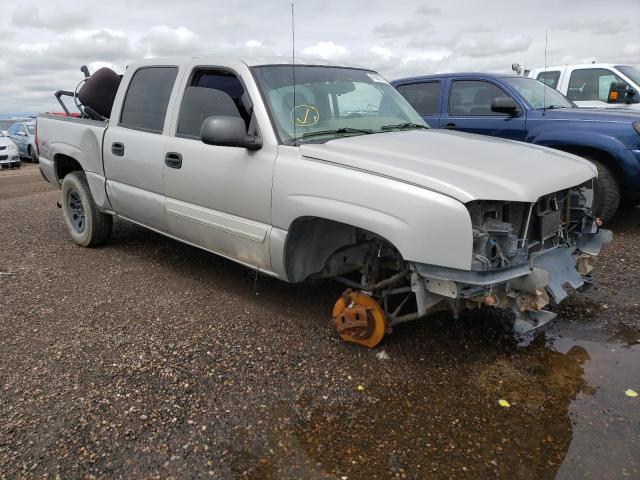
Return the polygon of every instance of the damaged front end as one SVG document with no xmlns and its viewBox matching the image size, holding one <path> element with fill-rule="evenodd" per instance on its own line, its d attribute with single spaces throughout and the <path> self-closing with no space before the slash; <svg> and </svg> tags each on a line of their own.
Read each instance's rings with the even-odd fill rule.
<svg viewBox="0 0 640 480">
<path fill-rule="evenodd" d="M 360 266 L 361 278 L 359 282 L 342 277 L 336 278 L 353 288 L 345 292 L 334 308 L 333 322 L 343 339 L 371 347 L 382 339 L 381 331 L 389 333 L 395 325 L 425 317 L 438 311 L 451 311 L 456 318 L 463 310 L 487 308 L 514 318 L 514 329 L 520 333 L 540 326 L 554 318 L 555 314 L 547 309 L 550 303 L 560 303 L 568 296 L 567 288 L 581 289 L 591 284 L 592 263 L 603 245 L 613 239 L 610 231 L 599 228 L 600 222 L 592 216 L 593 180 L 579 186 L 543 196 L 534 203 L 499 201 L 474 201 L 467 205 L 473 228 L 473 251 L 469 271 L 405 261 L 384 241 L 374 236 L 365 238 L 355 246 L 337 253 L 328 264 L 329 271 L 336 273 L 335 262 Z"/>
<path fill-rule="evenodd" d="M 413 265 L 415 290 L 427 298 L 434 294 L 445 296 L 455 315 L 463 309 L 487 306 L 508 309 L 515 313 L 515 329 L 520 332 L 539 327 L 554 318 L 555 314 L 545 308 L 552 301 L 558 304 L 568 296 L 567 288 L 580 289 L 591 284 L 592 263 L 603 245 L 612 239 L 611 231 L 598 228 L 599 220 L 594 218 L 591 213 L 593 182 L 589 181 L 583 185 L 544 196 L 534 203 L 487 201 L 474 201 L 467 205 L 473 227 L 473 254 L 471 271 L 462 271 L 420 264 Z M 434 291 L 433 284 L 439 285 Z M 442 289 L 444 283 L 448 288 Z"/>
</svg>

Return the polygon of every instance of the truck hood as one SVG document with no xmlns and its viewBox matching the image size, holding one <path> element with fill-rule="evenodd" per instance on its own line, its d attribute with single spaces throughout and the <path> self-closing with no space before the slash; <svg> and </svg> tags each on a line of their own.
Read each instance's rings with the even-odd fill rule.
<svg viewBox="0 0 640 480">
<path fill-rule="evenodd" d="M 533 202 L 544 195 L 580 184 L 596 176 L 597 172 L 592 164 L 576 156 L 542 147 L 479 135 L 435 129 L 391 132 L 348 137 L 332 140 L 322 144 L 305 144 L 300 147 L 300 153 L 303 158 L 346 167 L 412 184 L 450 196 L 464 203 L 475 200 L 493 200 Z"/>
<path fill-rule="evenodd" d="M 624 106 L 618 105 L 617 108 L 598 108 L 582 107 L 554 109 L 546 109 L 544 112 L 545 119 L 558 119 L 565 120 L 588 121 L 592 122 L 597 121 L 607 122 L 628 123 L 630 124 L 636 121 L 640 120 L 640 113 L 636 110 L 631 109 L 629 104 Z M 534 111 L 541 115 L 543 111 L 539 109 Z"/>
</svg>

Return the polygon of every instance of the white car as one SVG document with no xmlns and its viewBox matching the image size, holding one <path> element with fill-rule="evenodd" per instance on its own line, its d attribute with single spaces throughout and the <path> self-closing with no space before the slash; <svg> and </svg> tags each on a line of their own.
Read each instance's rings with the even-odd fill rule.
<svg viewBox="0 0 640 480">
<path fill-rule="evenodd" d="M 0 132 L 0 168 L 20 168 L 21 164 L 20 155 L 19 157 L 18 149 L 12 140 L 7 137 L 4 132 Z"/>
<path fill-rule="evenodd" d="M 602 63 L 595 63 L 591 64 L 569 65 L 532 69 L 524 74 L 529 77 L 536 79 L 558 90 L 580 107 L 613 108 L 630 108 L 640 111 L 640 71 L 632 66 Z"/>
<path fill-rule="evenodd" d="M 292 65 L 289 58 L 191 58 L 147 59 L 129 66 L 121 81 L 114 72 L 97 70 L 78 93 L 86 117 L 42 115 L 36 120 L 41 173 L 61 190 L 60 204 L 71 239 L 81 246 L 96 246 L 107 241 L 116 215 L 168 236 L 212 252 L 289 283 L 331 277 L 350 287 L 335 303 L 333 322 L 342 339 L 372 347 L 394 326 L 445 309 L 457 315 L 466 308 L 510 314 L 520 329 L 537 327 L 555 316 L 543 308 L 552 300 L 560 303 L 567 295 L 566 284 L 576 289 L 591 282 L 592 261 L 612 232 L 600 229 L 591 212 L 596 167 L 582 158 L 556 150 L 496 138 L 429 128 L 399 92 L 372 70 L 315 61 Z"/>
</svg>

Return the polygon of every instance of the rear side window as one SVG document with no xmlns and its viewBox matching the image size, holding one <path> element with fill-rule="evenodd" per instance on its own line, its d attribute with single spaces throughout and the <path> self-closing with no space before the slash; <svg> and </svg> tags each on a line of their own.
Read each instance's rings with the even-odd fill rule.
<svg viewBox="0 0 640 480">
<path fill-rule="evenodd" d="M 555 89 L 556 89 L 559 81 L 560 75 L 560 71 L 547 71 L 545 72 L 540 72 L 537 77 L 537 80 Z"/>
<path fill-rule="evenodd" d="M 613 82 L 623 82 L 620 78 L 611 71 L 607 69 L 599 68 L 593 68 L 591 69 L 580 69 L 572 71 L 569 83 L 567 97 L 572 100 L 577 101 L 599 100 L 605 102 L 607 102 L 610 89 Z"/>
<path fill-rule="evenodd" d="M 135 72 L 130 82 L 122 109 L 120 120 L 120 126 L 160 134 L 162 131 L 170 97 L 178 71 L 178 67 L 145 67 Z"/>
<path fill-rule="evenodd" d="M 509 96 L 503 90 L 491 83 L 484 81 L 455 81 L 452 83 L 449 100 L 449 114 L 453 116 L 497 116 L 505 114 L 490 111 L 493 98 Z"/>
<path fill-rule="evenodd" d="M 441 86 L 441 81 L 428 82 L 404 85 L 399 86 L 398 90 L 420 115 L 434 115 L 438 113 L 438 109 Z"/>
</svg>

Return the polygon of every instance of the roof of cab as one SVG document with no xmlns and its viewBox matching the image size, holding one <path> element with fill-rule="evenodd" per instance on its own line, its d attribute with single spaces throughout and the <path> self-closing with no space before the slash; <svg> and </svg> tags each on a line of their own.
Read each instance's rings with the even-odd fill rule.
<svg viewBox="0 0 640 480">
<path fill-rule="evenodd" d="M 563 69 L 569 67 L 575 69 L 601 68 L 606 68 L 622 66 L 628 66 L 631 64 L 622 62 L 623 63 L 597 63 L 575 64 L 569 64 L 553 66 L 542 67 L 538 67 L 530 69 L 532 71 L 558 70 Z"/>
<path fill-rule="evenodd" d="M 133 63 L 132 65 L 171 65 L 173 64 L 178 65 L 195 60 L 203 64 L 208 64 L 215 65 L 220 62 L 229 61 L 241 62 L 250 67 L 256 66 L 279 65 L 293 65 L 291 56 L 243 56 L 221 55 L 204 55 L 202 56 L 180 57 L 164 57 L 144 59 Z M 355 65 L 346 63 L 306 57 L 295 57 L 295 65 L 327 66 L 356 68 L 370 70 L 370 69 Z"/>
<path fill-rule="evenodd" d="M 402 78 L 391 81 L 390 84 L 419 82 L 432 79 L 436 79 L 450 77 L 492 77 L 507 78 L 516 77 L 518 75 L 501 73 L 481 72 L 457 72 L 453 73 L 443 73 L 424 75 Z"/>
</svg>

